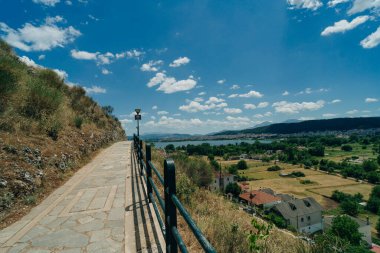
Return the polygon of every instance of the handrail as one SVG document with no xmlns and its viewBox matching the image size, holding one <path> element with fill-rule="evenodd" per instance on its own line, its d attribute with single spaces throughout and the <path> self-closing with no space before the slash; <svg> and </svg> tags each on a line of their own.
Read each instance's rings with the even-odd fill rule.
<svg viewBox="0 0 380 253">
<path fill-rule="evenodd" d="M 166 159 L 164 162 L 164 176 L 163 178 L 151 160 L 151 146 L 148 144 L 145 145 L 145 152 L 143 149 L 143 143 L 141 139 L 134 134 L 133 139 L 134 150 L 138 161 L 140 173 L 144 178 L 147 186 L 147 194 L 149 197 L 149 201 L 153 206 L 156 215 L 162 232 L 164 236 L 166 244 L 166 252 L 177 253 L 179 248 L 182 253 L 187 253 L 188 251 L 177 227 L 177 209 L 202 247 L 206 253 L 215 253 L 216 251 L 198 227 L 193 219 L 176 195 L 175 165 L 173 159 Z M 164 186 L 164 197 L 163 199 L 153 179 L 152 170 L 157 177 L 158 181 Z M 164 222 L 159 211 L 155 197 L 156 197 L 164 214 Z"/>
</svg>

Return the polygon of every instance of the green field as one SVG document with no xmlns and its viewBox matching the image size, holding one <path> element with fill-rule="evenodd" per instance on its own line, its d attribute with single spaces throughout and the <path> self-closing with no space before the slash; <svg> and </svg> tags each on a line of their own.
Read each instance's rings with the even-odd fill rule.
<svg viewBox="0 0 380 253">
<path fill-rule="evenodd" d="M 363 149 L 363 146 L 359 144 L 355 143 L 356 144 L 348 144 L 353 147 L 353 150 L 349 152 L 344 151 L 339 147 L 334 148 L 328 147 L 325 148 L 325 155 L 324 159 L 327 159 L 332 160 L 336 162 L 339 162 L 346 158 L 351 158 L 352 156 L 356 156 L 363 160 L 366 159 L 372 158 L 376 158 L 377 156 L 378 155 L 374 154 L 372 149 L 374 145 L 367 145 L 365 149 Z"/>
</svg>

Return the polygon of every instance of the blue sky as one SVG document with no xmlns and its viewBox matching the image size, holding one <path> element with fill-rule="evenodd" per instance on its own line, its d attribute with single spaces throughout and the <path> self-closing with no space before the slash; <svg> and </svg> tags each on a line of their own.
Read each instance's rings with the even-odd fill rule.
<svg viewBox="0 0 380 253">
<path fill-rule="evenodd" d="M 0 36 L 13 46 L 23 62 L 35 67 L 46 67 L 54 69 L 71 85 L 85 86 L 86 92 L 102 105 L 111 105 L 130 136 L 135 129 L 132 113 L 135 107 L 141 107 L 143 114 L 141 132 L 206 133 L 227 129 L 238 129 L 251 127 L 264 121 L 280 122 L 290 119 L 311 119 L 341 117 L 378 116 L 380 112 L 380 0 L 305 0 L 177 1 L 150 1 L 41 0 L 0 0 Z"/>
</svg>

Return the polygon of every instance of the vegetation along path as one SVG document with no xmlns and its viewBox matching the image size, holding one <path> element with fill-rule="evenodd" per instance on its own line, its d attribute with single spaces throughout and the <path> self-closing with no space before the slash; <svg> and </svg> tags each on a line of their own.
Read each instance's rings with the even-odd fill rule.
<svg viewBox="0 0 380 253">
<path fill-rule="evenodd" d="M 131 148 L 131 142 L 118 142 L 102 152 L 88 164 L 81 169 L 65 184 L 54 192 L 39 205 L 32 209 L 30 213 L 14 224 L 0 231 L 0 252 L 73 252 L 153 252 L 162 252 L 159 240 L 163 241 L 159 233 L 149 205 L 147 205 L 145 185 L 142 184 Z"/>
</svg>

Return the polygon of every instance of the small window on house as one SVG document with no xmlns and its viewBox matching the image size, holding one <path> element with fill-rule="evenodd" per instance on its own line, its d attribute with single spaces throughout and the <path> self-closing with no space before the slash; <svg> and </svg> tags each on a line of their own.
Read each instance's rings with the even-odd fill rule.
<svg viewBox="0 0 380 253">
<path fill-rule="evenodd" d="M 215 183 L 217 183 L 217 180 L 215 180 Z"/>
<path fill-rule="evenodd" d="M 309 222 L 311 219 L 311 217 L 309 216 L 307 218 Z"/>
<path fill-rule="evenodd" d="M 304 218 L 301 218 L 301 222 L 304 222 Z"/>
<path fill-rule="evenodd" d="M 229 178 L 227 178 L 227 181 L 229 181 Z"/>
</svg>

